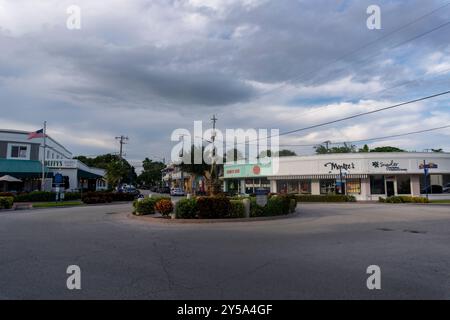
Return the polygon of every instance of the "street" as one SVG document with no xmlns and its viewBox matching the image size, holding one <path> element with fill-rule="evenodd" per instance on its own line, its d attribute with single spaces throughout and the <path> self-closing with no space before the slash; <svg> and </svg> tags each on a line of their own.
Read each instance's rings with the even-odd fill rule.
<svg viewBox="0 0 450 320">
<path fill-rule="evenodd" d="M 131 204 L 122 204 L 67 208 L 0 212 L 0 299 L 331 299 L 450 299 L 450 207 L 434 205 L 400 205 L 351 203 L 347 204 L 299 204 L 300 215 L 280 220 L 251 222 L 200 224 L 157 223 L 128 218 Z M 68 265 L 78 265 L 81 269 L 81 290 L 68 290 L 66 285 Z M 378 265 L 381 269 L 381 290 L 368 290 L 366 268 L 371 265 Z"/>
</svg>

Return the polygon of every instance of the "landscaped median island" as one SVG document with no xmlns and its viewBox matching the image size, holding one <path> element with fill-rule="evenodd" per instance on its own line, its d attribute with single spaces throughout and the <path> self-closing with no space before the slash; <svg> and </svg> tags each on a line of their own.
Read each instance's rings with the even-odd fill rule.
<svg viewBox="0 0 450 320">
<path fill-rule="evenodd" d="M 152 215 L 158 212 L 164 218 L 172 217 L 178 219 L 195 219 L 199 220 L 216 219 L 242 219 L 246 218 L 246 207 L 245 202 L 248 202 L 249 211 L 248 218 L 281 216 L 296 212 L 297 200 L 295 196 L 289 195 L 269 195 L 265 206 L 258 205 L 255 197 L 229 197 L 222 195 L 218 196 L 205 196 L 188 198 L 180 200 L 174 206 L 170 207 L 171 201 L 168 197 L 148 197 L 144 199 L 135 200 L 133 204 L 134 209 L 133 214 L 137 216 Z"/>
</svg>

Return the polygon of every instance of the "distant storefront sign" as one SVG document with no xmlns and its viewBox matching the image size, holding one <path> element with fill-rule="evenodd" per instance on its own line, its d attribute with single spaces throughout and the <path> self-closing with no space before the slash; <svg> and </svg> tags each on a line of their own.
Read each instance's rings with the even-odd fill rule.
<svg viewBox="0 0 450 320">
<path fill-rule="evenodd" d="M 235 178 L 256 177 L 263 177 L 272 175 L 273 171 L 272 170 L 272 166 L 271 161 L 267 163 L 244 164 L 240 164 L 226 165 L 225 167 L 224 178 Z"/>
<path fill-rule="evenodd" d="M 389 160 L 391 161 L 372 161 L 372 167 L 378 169 L 383 169 L 383 168 L 387 171 L 391 171 L 389 172 L 396 171 L 408 171 L 408 169 L 406 168 L 402 168 L 399 163 L 393 160 Z"/>
</svg>

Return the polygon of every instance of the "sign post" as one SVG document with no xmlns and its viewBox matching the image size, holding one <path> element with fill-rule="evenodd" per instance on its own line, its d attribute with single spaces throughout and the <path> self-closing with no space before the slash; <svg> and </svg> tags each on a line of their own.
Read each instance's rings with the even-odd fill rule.
<svg viewBox="0 0 450 320">
<path fill-rule="evenodd" d="M 64 198 L 63 192 L 60 190 L 62 190 L 61 185 L 63 185 L 64 180 L 62 174 L 60 173 L 56 173 L 54 177 L 55 188 L 56 194 L 56 201 L 62 201 Z"/>
<path fill-rule="evenodd" d="M 425 159 L 422 164 L 418 167 L 421 168 L 424 170 L 424 185 L 426 193 L 426 198 L 429 199 L 428 180 L 429 179 L 427 179 L 430 173 L 429 172 L 430 169 L 437 169 L 438 167 L 438 165 L 434 163 L 431 163 L 431 162 L 427 164 L 426 161 Z M 433 188 L 431 187 L 430 187 L 431 189 Z"/>
</svg>

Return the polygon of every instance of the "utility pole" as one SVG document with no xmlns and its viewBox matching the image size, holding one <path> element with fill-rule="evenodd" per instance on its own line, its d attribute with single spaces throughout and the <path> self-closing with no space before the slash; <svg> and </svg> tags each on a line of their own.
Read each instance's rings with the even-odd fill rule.
<svg viewBox="0 0 450 320">
<path fill-rule="evenodd" d="M 46 153 L 46 133 L 47 121 L 44 121 L 43 130 L 43 148 L 42 167 L 42 174 L 41 187 L 41 191 L 45 191 L 45 171 Z"/>
<path fill-rule="evenodd" d="M 123 157 L 123 145 L 127 143 L 125 142 L 129 140 L 129 138 L 127 137 L 122 135 L 114 138 L 119 141 L 120 147 L 119 156 L 121 160 Z"/>
<path fill-rule="evenodd" d="M 216 130 L 215 132 L 216 127 L 216 123 L 218 120 L 214 114 L 212 118 L 211 119 L 213 125 L 213 129 L 211 139 L 213 147 L 212 157 L 211 174 L 211 188 L 210 193 L 214 195 L 218 192 L 217 187 L 217 179 L 216 175 L 219 173 L 217 173 L 216 162 L 216 150 L 215 146 Z"/>
<path fill-rule="evenodd" d="M 327 140 L 328 141 L 322 142 L 325 144 L 327 153 L 328 153 L 329 149 L 329 145 L 331 144 L 331 141 Z"/>
<path fill-rule="evenodd" d="M 184 152 L 184 141 L 185 135 L 183 134 L 184 135 L 180 135 L 182 139 L 182 147 L 180 156 L 182 160 L 181 164 L 183 164 Z M 181 173 L 180 171 L 181 181 L 181 189 L 184 194 L 185 187 L 184 189 L 184 174 L 182 166 L 181 169 Z M 191 154 L 190 156 L 192 156 Z"/>
</svg>

